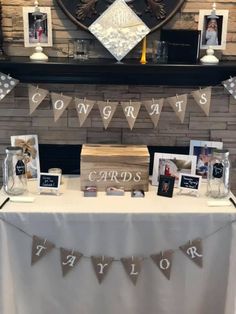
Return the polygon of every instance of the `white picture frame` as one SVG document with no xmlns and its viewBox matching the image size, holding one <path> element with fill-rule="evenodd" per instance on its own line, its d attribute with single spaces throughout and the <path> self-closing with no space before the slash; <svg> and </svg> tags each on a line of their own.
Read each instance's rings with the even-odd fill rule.
<svg viewBox="0 0 236 314">
<path fill-rule="evenodd" d="M 199 191 L 201 186 L 202 178 L 201 176 L 197 175 L 192 175 L 181 173 L 180 172 L 179 179 L 178 187 L 181 195 L 181 192 L 186 192 L 190 194 L 194 194 L 197 196 L 199 195 Z"/>
<path fill-rule="evenodd" d="M 39 7 L 39 14 L 35 13 L 35 7 L 23 7 L 23 15 L 24 37 L 24 47 L 35 47 L 39 42 L 42 47 L 49 47 L 53 45 L 52 38 L 52 30 L 51 7 Z"/>
<path fill-rule="evenodd" d="M 179 176 L 180 173 L 187 173 L 193 175 L 195 174 L 196 164 L 197 157 L 192 155 L 173 154 L 165 153 L 155 153 L 154 156 L 153 168 L 152 181 L 152 185 L 156 186 L 159 182 L 159 179 L 160 175 L 165 175 L 174 176 L 175 178 L 175 186 L 178 186 Z"/>
<path fill-rule="evenodd" d="M 190 155 L 194 155 L 197 157 L 195 173 L 196 175 L 200 175 L 202 177 L 203 181 L 207 181 L 208 167 L 208 163 L 212 153 L 213 149 L 222 149 L 223 147 L 223 142 L 211 141 L 190 140 L 189 156 Z"/>
<path fill-rule="evenodd" d="M 23 148 L 23 154 L 25 154 L 26 168 L 26 174 L 28 179 L 37 179 L 40 172 L 39 148 L 38 143 L 38 136 L 36 135 L 17 135 L 15 136 L 11 136 L 11 145 L 14 146 L 18 146 Z"/>
<path fill-rule="evenodd" d="M 212 16 L 213 12 L 212 10 L 199 10 L 199 15 L 198 28 L 201 32 L 200 47 L 200 49 L 208 49 L 210 45 L 212 49 L 217 50 L 224 50 L 226 47 L 227 28 L 228 22 L 228 10 L 216 10 L 214 13 L 217 18 L 213 18 L 209 17 Z M 207 28 L 208 28 L 212 25 L 213 25 L 210 30 L 211 31 L 207 32 Z M 212 27 L 217 27 L 217 29 L 216 30 Z"/>
</svg>

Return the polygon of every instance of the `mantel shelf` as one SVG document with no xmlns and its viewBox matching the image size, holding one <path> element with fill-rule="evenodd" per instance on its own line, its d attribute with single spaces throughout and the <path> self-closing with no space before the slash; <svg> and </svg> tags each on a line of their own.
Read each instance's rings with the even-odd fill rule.
<svg viewBox="0 0 236 314">
<path fill-rule="evenodd" d="M 161 85 L 184 86 L 198 86 L 217 85 L 231 76 L 236 76 L 236 61 L 225 61 L 215 65 L 189 64 L 159 64 L 149 63 L 142 65 L 136 60 L 124 60 L 124 62 L 117 62 L 112 59 L 93 59 L 81 62 L 65 58 L 51 58 L 46 62 L 34 62 L 26 57 L 13 57 L 6 60 L 0 60 L 0 71 L 4 73 L 8 74 L 24 83 L 59 83 L 72 84 L 76 83 L 81 84 L 118 84 L 141 85 Z"/>
</svg>

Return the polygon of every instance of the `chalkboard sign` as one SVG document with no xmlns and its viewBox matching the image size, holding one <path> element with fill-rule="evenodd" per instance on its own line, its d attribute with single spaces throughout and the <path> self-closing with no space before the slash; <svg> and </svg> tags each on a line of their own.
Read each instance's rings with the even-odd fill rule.
<svg viewBox="0 0 236 314">
<path fill-rule="evenodd" d="M 201 181 L 202 177 L 197 175 L 190 175 L 181 173 L 179 177 L 179 188 L 182 190 L 186 190 L 192 192 L 194 192 L 195 190 L 196 194 L 199 190 L 201 183 Z"/>
<path fill-rule="evenodd" d="M 58 190 L 60 185 L 60 180 L 61 174 L 44 173 L 40 173 L 39 178 L 39 189 Z"/>
</svg>

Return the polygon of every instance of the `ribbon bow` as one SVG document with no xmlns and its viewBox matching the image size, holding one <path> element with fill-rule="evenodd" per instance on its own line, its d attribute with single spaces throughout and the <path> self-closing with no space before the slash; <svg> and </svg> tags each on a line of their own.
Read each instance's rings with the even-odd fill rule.
<svg viewBox="0 0 236 314">
<path fill-rule="evenodd" d="M 31 137 L 33 138 L 28 139 L 27 141 L 20 139 L 16 139 L 15 141 L 15 145 L 18 146 L 22 147 L 23 148 L 23 152 L 25 153 L 29 153 L 32 158 L 35 159 L 36 157 L 37 151 L 34 146 L 35 144 L 35 138 Z"/>
</svg>

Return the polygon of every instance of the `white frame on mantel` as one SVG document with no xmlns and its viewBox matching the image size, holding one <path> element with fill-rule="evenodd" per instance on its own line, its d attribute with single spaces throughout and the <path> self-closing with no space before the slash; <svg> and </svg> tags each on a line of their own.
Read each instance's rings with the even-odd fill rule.
<svg viewBox="0 0 236 314">
<path fill-rule="evenodd" d="M 27 47 L 36 47 L 38 43 L 39 42 L 31 43 L 30 40 L 30 35 L 29 37 L 30 31 L 30 26 L 29 15 L 33 13 L 35 13 L 35 7 L 23 7 L 23 15 L 24 35 L 24 46 Z M 39 9 L 41 14 L 47 14 L 47 42 L 45 43 L 40 43 L 40 46 L 43 47 L 50 47 L 53 45 L 52 36 L 52 25 L 51 12 L 51 8 L 49 7 L 40 7 Z"/>
</svg>

